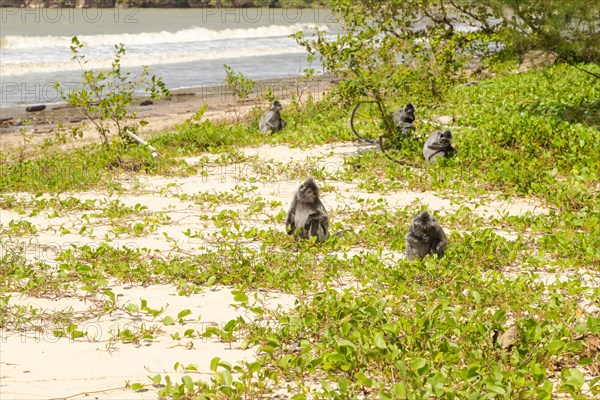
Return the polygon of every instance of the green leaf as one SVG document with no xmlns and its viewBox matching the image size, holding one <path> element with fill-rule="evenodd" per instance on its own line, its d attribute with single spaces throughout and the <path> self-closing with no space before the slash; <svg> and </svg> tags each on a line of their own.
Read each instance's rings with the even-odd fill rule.
<svg viewBox="0 0 600 400">
<path fill-rule="evenodd" d="M 234 296 L 234 301 L 243 303 L 247 303 L 248 302 L 248 298 L 246 294 L 244 292 L 236 290 L 232 291 L 232 293 Z"/>
<path fill-rule="evenodd" d="M 188 364 L 185 368 L 186 370 L 191 371 L 198 371 L 198 366 L 194 364 Z"/>
<path fill-rule="evenodd" d="M 184 336 L 187 337 L 193 337 L 195 331 L 193 330 L 195 329 L 188 329 L 184 332 Z"/>
<path fill-rule="evenodd" d="M 492 385 L 488 384 L 487 386 L 486 384 L 487 389 L 494 393 L 501 395 L 505 395 L 506 393 L 505 389 L 504 389 L 501 387 L 496 385 Z"/>
<path fill-rule="evenodd" d="M 76 330 L 71 332 L 71 337 L 72 339 L 76 339 L 79 338 L 84 337 L 84 332 Z"/>
<path fill-rule="evenodd" d="M 547 374 L 545 369 L 543 365 L 537 363 L 533 363 L 530 368 L 531 374 L 535 381 L 539 383 L 540 382 L 545 379 Z"/>
<path fill-rule="evenodd" d="M 223 331 L 228 332 L 233 332 L 238 324 L 238 320 L 236 319 L 234 320 L 229 320 L 223 328 Z"/>
<path fill-rule="evenodd" d="M 102 291 L 103 295 L 107 296 L 113 303 L 116 301 L 116 297 L 114 293 L 111 289 L 106 289 Z"/>
<path fill-rule="evenodd" d="M 404 382 L 400 382 L 393 384 L 390 388 L 395 397 L 393 398 L 401 400 L 408 399 L 407 394 L 408 393 L 406 383 Z"/>
<path fill-rule="evenodd" d="M 266 346 L 261 346 L 257 349 L 261 352 L 266 352 L 264 353 L 272 354 L 273 353 L 275 349 L 271 346 L 265 345 Z"/>
<path fill-rule="evenodd" d="M 376 346 L 381 349 L 383 349 L 387 348 L 386 341 L 385 341 L 383 332 L 377 332 L 374 337 Z"/>
<path fill-rule="evenodd" d="M 537 400 L 550 400 L 551 398 L 552 391 L 553 387 L 553 383 L 551 381 L 547 380 L 545 381 L 544 381 L 542 385 L 538 386 L 536 389 Z"/>
<path fill-rule="evenodd" d="M 366 376 L 363 372 L 357 372 L 354 377 L 359 385 L 364 387 L 371 388 L 373 383 L 371 379 Z"/>
<path fill-rule="evenodd" d="M 481 302 L 481 296 L 479 292 L 475 290 L 473 290 L 472 289 L 471 294 L 476 304 L 480 304 Z"/>
<path fill-rule="evenodd" d="M 215 357 L 211 359 L 210 366 L 211 371 L 212 371 L 216 372 L 220 361 L 221 360 L 220 357 Z"/>
<path fill-rule="evenodd" d="M 194 390 L 194 384 L 192 379 L 188 376 L 184 376 L 183 378 L 182 376 L 182 381 L 186 388 L 191 392 Z"/>
<path fill-rule="evenodd" d="M 357 348 L 356 347 L 356 345 L 350 341 L 345 339 L 338 341 L 337 346 L 340 347 L 347 347 L 353 349 Z"/>
<path fill-rule="evenodd" d="M 551 356 L 557 354 L 564 348 L 565 344 L 562 340 L 552 340 L 548 345 L 548 355 Z"/>
<path fill-rule="evenodd" d="M 414 360 L 413 360 L 411 366 L 412 364 L 412 369 L 418 371 L 425 367 L 427 364 L 427 360 L 423 358 L 418 358 Z"/>
<path fill-rule="evenodd" d="M 130 303 L 126 307 L 127 310 L 133 313 L 138 311 L 138 306 Z"/>
<path fill-rule="evenodd" d="M 561 375 L 563 379 L 564 385 L 576 391 L 580 390 L 585 382 L 585 379 L 583 374 L 579 369 L 575 368 L 567 368 L 562 370 Z"/>
<path fill-rule="evenodd" d="M 217 279 L 215 275 L 211 275 L 213 276 L 209 277 L 205 283 L 205 286 L 212 286 L 216 280 Z"/>
<path fill-rule="evenodd" d="M 395 362 L 395 366 L 398 370 L 403 378 L 406 378 L 408 374 L 408 369 L 406 363 L 402 360 L 398 360 Z"/>
<path fill-rule="evenodd" d="M 232 382 L 233 382 L 233 378 L 229 370 L 223 370 L 220 374 L 226 386 L 231 386 Z"/>
<path fill-rule="evenodd" d="M 590 381 L 589 386 L 593 395 L 597 396 L 600 395 L 600 376 L 594 378 Z"/>
<path fill-rule="evenodd" d="M 586 357 L 584 358 L 583 358 L 578 361 L 578 365 L 591 365 L 595 362 L 594 361 L 592 358 Z"/>
<path fill-rule="evenodd" d="M 342 377 L 338 377 L 338 386 L 341 393 L 347 393 L 348 389 L 348 381 L 346 378 Z"/>
</svg>

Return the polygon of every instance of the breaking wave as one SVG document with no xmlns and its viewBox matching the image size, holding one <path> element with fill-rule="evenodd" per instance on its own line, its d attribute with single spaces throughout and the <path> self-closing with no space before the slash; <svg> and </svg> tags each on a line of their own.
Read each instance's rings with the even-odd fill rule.
<svg viewBox="0 0 600 400">
<path fill-rule="evenodd" d="M 303 48 L 302 47 L 259 48 L 256 47 L 244 49 L 217 49 L 211 50 L 159 55 L 155 54 L 149 55 L 127 55 L 121 61 L 121 65 L 128 68 L 139 67 L 145 65 L 156 65 L 178 63 L 183 63 L 208 60 L 229 59 L 264 56 L 290 54 L 296 54 L 304 52 Z M 2 76 L 13 76 L 26 74 L 45 73 L 56 71 L 72 71 L 79 70 L 81 66 L 75 61 L 69 60 L 67 61 L 50 61 L 30 62 L 14 64 L 4 64 L 1 66 Z M 107 69 L 111 67 L 113 57 L 98 57 L 100 58 L 90 59 L 85 65 L 85 69 Z"/>
<path fill-rule="evenodd" d="M 165 31 L 155 32 L 148 32 L 133 34 L 112 34 L 82 35 L 77 38 L 87 46 L 93 47 L 100 46 L 112 46 L 119 43 L 127 45 L 155 45 L 173 43 L 188 43 L 223 40 L 280 37 L 285 37 L 301 30 L 307 30 L 316 26 L 326 31 L 327 25 L 305 24 L 300 23 L 286 26 L 278 25 L 241 29 L 234 29 L 214 30 L 198 27 L 172 32 Z M 11 35 L 0 38 L 0 49 L 29 49 L 58 47 L 59 48 L 69 48 L 71 41 L 71 36 L 26 36 Z"/>
</svg>

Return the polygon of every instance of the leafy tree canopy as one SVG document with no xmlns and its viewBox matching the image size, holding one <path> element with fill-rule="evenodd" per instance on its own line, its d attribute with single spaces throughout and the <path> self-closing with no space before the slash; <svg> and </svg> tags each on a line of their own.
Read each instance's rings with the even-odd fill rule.
<svg viewBox="0 0 600 400">
<path fill-rule="evenodd" d="M 347 78 L 344 89 L 348 98 L 364 95 L 378 96 L 400 89 L 405 93 L 410 93 L 411 87 L 428 88 L 435 96 L 441 96 L 451 83 L 462 79 L 479 65 L 506 58 L 521 59 L 529 52 L 536 50 L 547 52 L 572 65 L 579 63 L 597 63 L 600 59 L 600 2 L 595 0 L 441 0 L 331 0 L 330 5 L 342 25 L 343 33 L 332 39 L 326 31 L 320 31 L 311 37 L 299 33 L 295 38 L 313 54 L 319 54 L 326 69 Z"/>
</svg>

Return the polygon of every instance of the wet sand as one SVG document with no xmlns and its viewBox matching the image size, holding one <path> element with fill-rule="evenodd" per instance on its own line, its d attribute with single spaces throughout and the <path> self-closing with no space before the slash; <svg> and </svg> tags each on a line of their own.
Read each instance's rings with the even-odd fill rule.
<svg viewBox="0 0 600 400">
<path fill-rule="evenodd" d="M 318 101 L 337 79 L 328 75 L 318 75 L 305 83 L 294 77 L 287 78 L 256 81 L 254 89 L 247 99 L 238 100 L 224 85 L 190 88 L 173 90 L 168 98 L 153 101 L 148 97 L 136 97 L 129 110 L 137 115 L 137 119 L 147 121 L 148 125 L 141 129 L 141 133 L 156 132 L 168 129 L 188 119 L 206 103 L 208 108 L 203 117 L 215 120 L 229 120 L 245 115 L 252 107 L 260 106 L 266 109 L 270 106 L 263 93 L 270 87 L 275 97 L 285 103 L 294 97 L 306 102 L 309 96 Z M 26 108 L 34 105 L 16 105 L 0 109 L 0 151 L 8 151 L 17 147 L 24 142 L 25 137 L 32 143 L 40 143 L 45 139 L 53 136 L 62 129 L 66 131 L 71 127 L 75 127 L 85 122 L 85 118 L 80 111 L 65 104 L 45 104 L 45 110 L 27 113 Z M 97 139 L 97 134 L 89 125 L 85 131 L 90 131 L 92 140 Z M 153 103 L 148 105 L 142 105 L 149 100 Z"/>
</svg>

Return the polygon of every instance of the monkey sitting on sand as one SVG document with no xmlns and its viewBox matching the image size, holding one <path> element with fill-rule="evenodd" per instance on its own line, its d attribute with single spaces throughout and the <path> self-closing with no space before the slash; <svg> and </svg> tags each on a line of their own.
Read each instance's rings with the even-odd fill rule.
<svg viewBox="0 0 600 400">
<path fill-rule="evenodd" d="M 265 133 L 269 131 L 272 133 L 276 133 L 283 129 L 287 125 L 286 121 L 281 118 L 280 113 L 282 106 L 280 102 L 276 100 L 271 108 L 265 112 L 261 118 L 259 124 L 259 130 Z"/>
<path fill-rule="evenodd" d="M 286 223 L 287 233 L 291 235 L 294 234 L 298 237 L 306 239 L 312 236 L 316 236 L 318 241 L 322 242 L 329 237 L 329 220 L 327 212 L 319 197 L 319 189 L 312 177 L 309 177 L 303 182 L 295 193 L 291 204 L 287 214 Z"/>
<path fill-rule="evenodd" d="M 406 247 L 406 256 L 407 260 L 420 259 L 424 258 L 427 254 L 436 254 L 438 258 L 442 258 L 447 247 L 447 240 L 444 231 L 434 217 L 426 210 L 413 218 L 412 222 L 405 237 Z"/>
<path fill-rule="evenodd" d="M 442 158 L 451 156 L 455 154 L 456 150 L 452 147 L 450 143 L 453 138 L 453 136 L 450 130 L 443 131 L 439 130 L 431 133 L 431 134 L 426 141 L 423 148 L 423 155 L 427 162 L 433 162 L 437 158 Z"/>
</svg>

